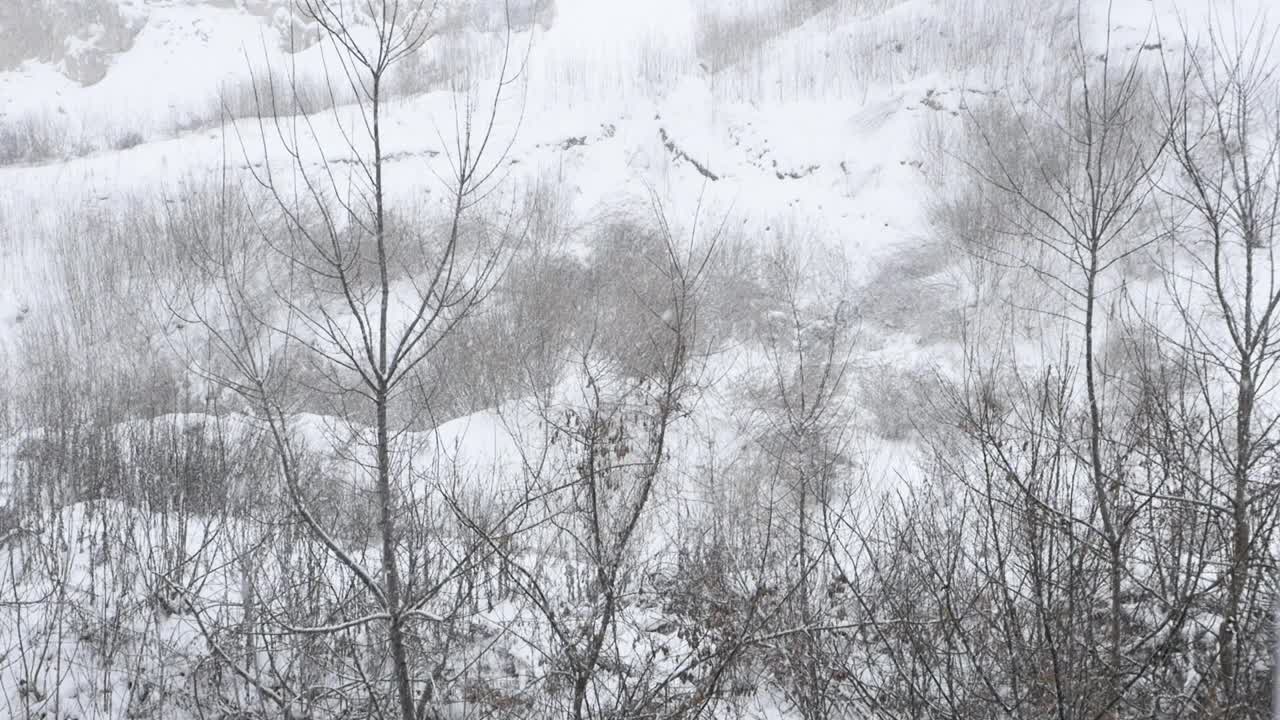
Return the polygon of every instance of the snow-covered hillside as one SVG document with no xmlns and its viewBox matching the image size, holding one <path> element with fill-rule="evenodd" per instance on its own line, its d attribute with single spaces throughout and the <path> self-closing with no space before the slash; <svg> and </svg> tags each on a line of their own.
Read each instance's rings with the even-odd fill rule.
<svg viewBox="0 0 1280 720">
<path fill-rule="evenodd" d="M 1000 197 L 1026 178 L 998 163 L 1007 156 L 1059 162 L 1024 123 L 982 124 L 994 106 L 1020 121 L 1080 95 L 1080 75 L 1115 67 L 1169 80 L 1195 51 L 1265 37 L 1265 0 L 1222 5 L 1211 0 L 534 0 L 438 3 L 427 39 L 387 72 L 372 133 L 369 97 L 351 88 L 352 53 L 374 49 L 377 22 L 355 23 L 345 48 L 289 0 L 75 0 L 40 0 L 0 18 L 0 37 L 39 38 L 0 57 L 0 554 L 0 715 L 55 718 L 220 716 L 387 717 L 360 694 L 402 671 L 375 629 L 411 621 L 420 717 L 669 716 L 814 717 L 884 713 L 933 657 L 888 651 L 898 627 L 939 628 L 906 606 L 864 597 L 857 572 L 910 598 L 913 580 L 937 580 L 937 613 L 973 613 L 999 582 L 1018 588 L 999 603 L 1048 602 L 1020 584 L 1026 569 L 912 550 L 954 531 L 958 548 L 1034 513 L 1061 513 L 1063 530 L 1119 522 L 1076 497 L 1096 486 L 1045 470 L 1038 443 L 1060 440 L 1052 468 L 1087 464 L 1086 436 L 1144 402 L 1093 389 L 1093 276 L 1089 276 L 1088 401 L 1079 378 L 1080 302 L 1063 280 L 1081 256 L 1050 250 L 1048 264 L 976 252 L 970 236 L 1035 238 L 1063 225 Z M 1202 300 L 1211 284 L 1160 275 L 1183 257 L 1162 255 L 1182 176 L 1152 160 L 1128 234 L 1145 238 L 1099 283 L 1098 365 L 1115 388 L 1133 360 L 1128 328 L 1191 323 L 1179 292 Z M 1225 585 L 1218 558 L 1172 579 L 1149 551 L 1166 542 L 1193 564 L 1171 510 L 1136 546 L 1125 584 L 1136 658 L 1186 658 L 1151 682 L 1196 689 L 1197 653 L 1227 613 L 1205 597 Z M 377 365 L 370 327 L 411 339 L 431 301 L 453 332 L 422 336 L 433 354 L 391 394 L 360 373 Z M 973 467 L 1019 482 L 1007 514 L 954 501 L 980 484 L 936 485 Z M 1100 531 L 1058 557 L 1052 541 L 1008 562 L 1081 568 L 1111 536 Z M 346 272 L 364 276 L 361 231 L 377 236 L 383 315 L 372 321 L 377 293 L 352 299 Z M 931 562 L 981 565 L 970 608 L 950 607 L 952 582 Z M 486 149 L 475 199 L 452 194 L 462 158 Z M 991 415 L 1026 421 L 1025 436 L 978 436 Z M 393 568 L 422 601 L 389 611 Z M 1143 605 L 1142 593 L 1165 581 L 1186 603 Z M 1138 105 L 1173 108 L 1171 86 L 1154 81 Z M 1178 613 L 1179 650 L 1148 648 Z M 1133 501 L 1132 517 L 1176 494 L 1162 486 Z M 1007 133 L 983 136 L 993 165 L 971 159 L 977 126 Z M 977 654 L 1004 652 L 970 646 L 949 673 L 981 667 Z M 981 675 L 1000 704 L 1018 681 Z M 1135 441 L 1114 463 L 1150 470 Z M 388 280 L 383 237 L 402 239 Z M 1204 372 L 1203 397 L 1235 387 Z M 429 272 L 441 246 L 464 258 Z M 725 560 L 725 546 L 759 551 L 759 558 Z M 897 510 L 939 525 L 894 525 Z M 387 540 L 392 509 L 409 536 Z M 846 664 L 814 669 L 818 648 Z M 476 282 L 457 299 L 436 284 Z M 309 349 L 329 367 L 293 361 Z"/>
<path fill-rule="evenodd" d="M 927 130 L 951 126 L 966 103 L 996 87 L 1051 82 L 1055 63 L 1077 31 L 1069 3 L 972 0 L 959 4 L 918 0 L 843 0 L 781 11 L 773 2 L 718 3 L 668 0 L 662 6 L 563 0 L 512 40 L 524 64 L 520 93 L 504 99 L 503 114 L 516 140 L 509 157 L 521 176 L 561 181 L 581 212 L 633 195 L 641 182 L 659 183 L 679 215 L 704 193 L 712 213 L 728 212 L 752 234 L 766 236 L 798 230 L 843 248 L 860 274 L 875 266 L 877 259 L 927 235 L 921 198 L 929 162 L 921 140 Z M 145 19 L 129 49 L 109 55 L 105 77 L 84 88 L 59 72 L 59 64 L 30 59 L 0 75 L 0 136 L 20 161 L 3 169 L 6 271 L 10 276 L 3 313 L 7 337 L 20 310 L 42 303 L 49 284 L 20 281 L 46 272 L 48 243 L 35 236 L 52 208 L 115 202 L 129 193 L 149 194 L 221 167 L 224 156 L 241 166 L 259 150 L 256 122 L 244 123 L 233 133 L 219 122 L 223 104 L 235 115 L 253 113 L 253 82 L 295 73 L 312 96 L 326 96 L 320 77 L 338 61 L 319 44 L 292 54 L 285 52 L 287 4 L 253 6 L 191 1 L 126 3 L 125 15 Z M 388 131 L 392 165 L 409 187 L 431 185 L 431 158 L 443 165 L 436 129 L 452 124 L 451 96 L 439 91 L 454 70 L 469 69 L 474 89 L 496 68 L 502 34 L 472 29 L 480 24 L 454 20 L 455 28 L 428 42 L 404 86 L 429 92 L 396 102 Z M 1110 45 L 1122 54 L 1149 44 L 1176 51 L 1178 23 L 1204 11 L 1187 5 L 1134 3 L 1112 8 Z M 1085 6 L 1085 22 L 1096 45 L 1107 25 L 1102 9 Z M 727 31 L 741 26 L 755 29 L 743 38 Z M 323 114 L 317 120 L 323 134 L 332 123 Z"/>
</svg>

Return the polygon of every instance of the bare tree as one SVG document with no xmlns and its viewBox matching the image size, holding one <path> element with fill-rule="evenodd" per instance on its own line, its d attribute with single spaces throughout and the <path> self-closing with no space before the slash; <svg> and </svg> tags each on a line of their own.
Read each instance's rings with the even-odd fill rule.
<svg viewBox="0 0 1280 720">
<path fill-rule="evenodd" d="M 976 181 L 990 190 L 978 212 L 997 214 L 962 229 L 988 234 L 970 243 L 979 261 L 1011 269 L 1056 294 L 1059 304 L 1028 302 L 1058 343 L 1043 346 L 1054 364 L 1031 372 L 1015 351 L 1017 335 L 1005 323 L 1006 345 L 987 328 L 979 342 L 965 332 L 965 365 L 960 381 L 945 380 L 936 406 L 941 428 L 925 439 L 933 458 L 930 473 L 945 489 L 914 491 L 881 511 L 881 536 L 859 529 L 857 547 L 883 584 L 869 592 L 879 606 L 871 658 L 888 669 L 859 684 L 864 701 L 892 712 L 958 716 L 1100 718 L 1160 711 L 1182 690 L 1171 657 L 1184 645 L 1191 616 L 1203 598 L 1205 514 L 1182 498 L 1206 490 L 1190 473 L 1183 443 L 1195 443 L 1194 429 L 1179 412 L 1183 386 L 1151 364 L 1139 379 L 1123 375 L 1123 361 L 1133 348 L 1116 309 L 1125 288 L 1124 269 L 1163 237 L 1153 223 L 1155 183 L 1170 145 L 1169 119 L 1156 116 L 1138 55 L 1117 63 L 1111 43 L 1095 56 L 1078 30 L 1069 79 L 1058 100 L 1018 102 L 1011 96 L 969 114 L 974 150 L 963 160 Z M 1187 554 L 1176 563 L 1163 561 L 1164 543 L 1176 542 Z"/>
<path fill-rule="evenodd" d="M 1273 586 L 1276 493 L 1269 479 L 1275 475 L 1277 415 L 1267 397 L 1275 390 L 1275 372 L 1279 359 L 1277 329 L 1280 289 L 1276 279 L 1276 230 L 1280 217 L 1280 106 L 1275 89 L 1275 37 L 1258 25 L 1242 30 L 1217 22 L 1210 27 L 1207 46 L 1199 50 L 1185 27 L 1182 36 L 1189 49 L 1179 64 L 1165 64 L 1164 98 L 1166 115 L 1177 124 L 1170 147 L 1177 172 L 1163 185 L 1171 204 L 1171 232 L 1175 239 L 1166 262 L 1168 296 L 1186 332 L 1175 338 L 1178 347 L 1192 358 L 1196 384 L 1208 429 L 1207 495 L 1199 499 L 1214 508 L 1223 531 L 1221 624 L 1215 631 L 1217 650 L 1205 711 L 1224 718 L 1265 717 L 1265 676 L 1252 669 L 1269 653 L 1262 639 L 1269 624 L 1268 602 Z"/>
<path fill-rule="evenodd" d="M 1125 572 L 1125 549 L 1136 515 L 1124 484 L 1127 441 L 1108 429 L 1106 379 L 1099 356 L 1105 326 L 1104 297 L 1118 287 L 1113 276 L 1125 260 L 1148 247 L 1158 237 L 1144 227 L 1153 188 L 1151 177 L 1168 145 L 1169 132 L 1151 122 L 1140 57 L 1135 56 L 1117 65 L 1109 42 L 1095 61 L 1079 29 L 1072 59 L 1073 72 L 1061 109 L 1038 105 L 1039 116 L 1013 108 L 1013 121 L 1007 125 L 1022 156 L 1005 149 L 1006 141 L 980 120 L 975 125 L 981 157 L 969 163 L 981 180 L 1013 200 L 1006 222 L 1015 236 L 1013 245 L 992 246 L 993 257 L 1028 269 L 1064 297 L 1066 318 L 1080 333 L 1079 367 L 1084 381 L 1087 416 L 1083 454 L 1088 466 L 1090 494 L 1097 514 L 1097 539 L 1109 555 L 1110 626 L 1106 643 L 1110 654 L 1111 695 L 1118 696 L 1132 667 L 1124 656 L 1123 583 Z M 1031 241 L 1035 254 L 1015 244 L 1019 236 Z"/>
<path fill-rule="evenodd" d="M 848 520 L 850 420 L 844 400 L 852 350 L 853 315 L 842 270 L 844 259 L 820 251 L 805 259 L 799 251 L 777 247 L 766 260 L 766 285 L 772 292 L 769 305 L 777 309 L 761 340 L 767 355 L 767 382 L 757 392 L 763 421 L 756 440 L 770 465 L 777 487 L 772 489 L 783 501 L 779 511 L 785 515 L 783 541 L 791 546 L 783 564 L 788 576 L 782 586 L 797 588 L 784 619 L 792 627 L 810 629 L 785 638 L 780 672 L 803 716 L 812 720 L 827 717 L 841 700 L 832 688 L 835 674 L 826 630 L 818 630 L 832 621 L 830 592 L 848 581 L 829 544 L 840 523 Z"/>
<path fill-rule="evenodd" d="M 290 86 L 277 87 L 273 78 L 255 86 L 259 104 L 256 150 L 244 128 L 237 129 L 246 159 L 259 150 L 264 162 L 249 161 L 253 177 L 271 200 L 275 214 L 255 223 L 251 233 L 237 234 L 215 224 L 207 243 L 192 243 L 195 281 L 173 306 L 181 318 L 201 329 L 214 353 L 199 369 L 243 399 L 272 440 L 290 505 L 327 562 L 336 563 L 346 580 L 331 585 L 330 610 L 322 622 L 283 628 L 294 636 L 324 638 L 380 628 L 389 660 L 390 705 L 403 720 L 427 717 L 433 697 L 425 659 L 413 657 L 411 627 L 443 622 L 431 609 L 444 589 L 472 560 L 467 555 L 423 581 L 417 561 L 423 552 L 411 522 L 420 490 L 414 489 L 413 442 L 404 434 L 414 420 L 397 420 L 397 406 L 416 418 L 413 397 L 422 398 L 416 372 L 439 345 L 483 301 L 502 271 L 507 248 L 521 232 L 516 223 L 489 228 L 466 220 L 501 180 L 502 159 L 511 141 L 500 127 L 498 112 L 518 76 L 509 36 L 489 101 L 482 104 L 467 90 L 448 146 L 447 219 L 439 234 L 418 227 L 392 232 L 384 116 L 389 72 L 429 39 L 433 6 L 419 0 L 401 0 L 352 8 L 338 1 L 304 0 L 300 10 L 321 29 L 337 60 L 328 77 L 330 94 L 341 85 L 355 94 L 354 122 L 337 107 L 321 119 L 286 115 Z M 345 543 L 315 504 L 316 472 L 294 431 L 293 413 L 308 399 L 324 401 L 347 429 L 326 431 L 329 442 L 350 438 L 344 458 L 366 474 L 374 495 L 377 565 L 366 564 L 363 550 Z M 373 705 L 381 708 L 381 674 L 363 678 Z M 351 159 L 347 169 L 336 163 L 334 141 Z M 292 700 L 263 687 L 279 706 Z M 221 192 L 227 198 L 235 192 L 228 181 Z"/>
</svg>

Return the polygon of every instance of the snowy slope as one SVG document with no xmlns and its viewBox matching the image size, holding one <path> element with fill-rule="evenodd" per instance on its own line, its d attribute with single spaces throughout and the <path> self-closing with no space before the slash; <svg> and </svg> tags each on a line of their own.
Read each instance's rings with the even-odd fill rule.
<svg viewBox="0 0 1280 720">
<path fill-rule="evenodd" d="M 755 96 L 751 88 L 724 89 L 738 69 L 731 67 L 710 75 L 694 55 L 695 13 L 691 3 L 672 0 L 658 12 L 634 10 L 631 18 L 606 3 L 562 2 L 551 30 L 517 36 L 516 44 L 530 43 L 524 111 L 510 158 L 517 174 L 560 177 L 581 213 L 641 194 L 645 182 L 661 188 L 675 216 L 690 214 L 702 191 L 711 213 L 731 213 L 747 232 L 766 237 L 797 231 L 844 248 L 864 268 L 868 260 L 921 231 L 917 130 L 934 111 L 920 104 L 945 77 L 865 82 L 858 97 L 831 98 L 823 89 L 796 88 L 805 98 L 782 101 Z M 261 156 L 260 130 L 251 120 L 231 128 L 182 129 L 217 107 L 218 90 L 235 86 L 242 94 L 252 66 L 261 81 L 261 66 L 296 62 L 299 75 L 317 74 L 323 61 L 319 46 L 289 57 L 272 44 L 269 24 L 260 18 L 217 6 L 156 3 L 132 48 L 116 57 L 103 81 L 83 89 L 61 78 L 52 67 L 35 63 L 0 76 L 5 111 L 11 118 L 30 113 L 50 124 L 64 120 L 77 143 L 95 149 L 87 157 L 0 169 L 0 180 L 13 190 L 4 199 L 7 296 L 0 314 L 10 332 L 19 308 L 41 303 L 45 283 L 31 281 L 48 271 L 46 243 L 33 236 L 52 209 L 69 205 L 117 203 L 130 193 L 155 193 L 220 167 L 224 157 L 244 166 Z M 451 126 L 453 104 L 445 93 L 430 93 L 394 107 L 387 139 L 397 185 L 409 192 L 432 183 L 432 171 L 446 165 L 434 129 Z M 806 56 L 840 39 L 827 28 L 836 20 L 821 16 L 758 49 L 760 62 L 800 64 L 807 58 L 787 59 L 800 47 Z M 315 120 L 322 137 L 337 132 L 332 119 L 323 113 Z M 119 138 L 136 133 L 147 142 L 113 151 Z M 477 39 L 492 68 L 494 37 Z M 878 19 L 854 12 L 848 21 L 859 26 Z M 893 11 L 885 19 L 889 34 L 902 22 Z M 519 100 L 503 107 L 518 118 Z"/>
<path fill-rule="evenodd" d="M 946 261 L 927 253 L 931 232 L 927 196 L 946 171 L 924 140 L 958 128 L 961 112 L 995 88 L 1052 82 L 1051 62 L 1071 40 L 1077 26 L 1061 3 L 1014 0 L 838 0 L 819 11 L 792 18 L 743 47 L 722 48 L 708 42 L 716 23 L 767 15 L 768 0 L 734 3 L 713 0 L 558 0 L 552 23 L 517 32 L 515 46 L 528 49 L 524 92 L 501 107 L 500 134 L 513 139 L 505 170 L 510 186 L 553 183 L 580 220 L 619 206 L 643 213 L 652 187 L 672 218 L 690 219 L 697 211 L 762 244 L 779 241 L 832 249 L 843 258 L 863 309 L 858 366 L 906 369 L 955 357 L 955 338 L 934 330 L 937 318 L 968 300 L 949 278 Z M 54 64 L 34 61 L 0 74 L 0 123 L 26 117 L 66 130 L 66 153 L 0 168 L 0 361 L 16 354 L 28 319 L 58 313 L 68 301 L 58 256 L 69 246 L 50 236 L 69 207 L 124 214 L 134 197 L 180 198 L 185 188 L 214 180 L 225 166 L 238 176 L 281 156 L 273 127 L 252 121 L 218 122 L 219 92 L 243 99 L 251 70 L 260 79 L 267 67 L 295 67 L 305 83 L 317 82 L 330 58 L 319 45 L 291 55 L 279 47 L 280 16 L 212 2 L 145 2 L 146 22 L 130 49 L 113 57 L 105 78 L 85 88 L 67 79 Z M 385 121 L 388 183 L 402 203 L 438 203 L 457 97 L 437 87 L 395 98 Z M 512 423 L 529 433 L 536 422 L 520 407 L 496 409 L 453 420 L 408 442 L 427 447 L 419 462 L 458 462 L 478 475 L 515 475 L 519 462 Z M 1177 50 L 1180 25 L 1197 28 L 1211 0 L 1116 3 L 1109 21 L 1100 0 L 1087 4 L 1080 27 L 1094 45 L 1132 53 L 1156 46 Z M 727 394 L 710 393 L 675 440 L 675 474 L 698 475 L 706 437 L 731 448 L 748 435 Z M 431 41 L 423 61 L 430 66 L 474 58 L 481 68 L 473 88 L 491 81 L 501 37 L 467 28 Z M 866 476 L 885 483 L 913 480 L 914 446 L 861 434 Z M 312 167 L 352 160 L 341 139 L 353 109 L 341 107 L 306 119 L 320 139 L 304 151 Z M 196 636 L 187 622 L 165 615 L 148 629 L 176 647 Z M 71 547 L 62 558 L 76 582 L 64 591 L 81 603 L 89 560 Z M 315 445 L 333 441 L 331 422 L 309 415 L 295 421 Z M 63 523 L 94 529 L 96 507 L 69 508 Z M 680 512 L 687 488 L 671 487 L 667 507 Z M 20 373 L 0 373 L 0 382 L 21 383 Z M 758 370 L 747 357 L 733 372 Z M 945 288 L 926 296 L 915 291 L 925 286 Z M 33 628 L 44 616 L 23 620 Z"/>
<path fill-rule="evenodd" d="M 860 294 L 865 363 L 908 366 L 945 357 L 955 339 L 936 332 L 938 316 L 966 302 L 961 289 L 930 291 L 928 308 L 912 308 L 920 294 L 889 292 L 905 272 L 913 288 L 954 286 L 943 260 L 928 253 L 930 183 L 946 183 L 948 158 L 928 149 L 926 139 L 948 136 L 969 104 L 981 102 L 991 90 L 1053 81 L 1047 58 L 1062 57 L 1077 33 L 1123 54 L 1177 49 L 1182 27 L 1198 28 L 1212 3 L 1087 3 L 1078 19 L 1067 3 L 1012 0 L 839 0 L 778 20 L 768 0 L 722 5 L 705 0 L 663 0 L 659 5 L 593 0 L 559 0 L 549 25 L 528 25 L 512 38 L 523 63 L 522 88 L 502 100 L 498 135 L 513 140 L 504 171 L 510 193 L 534 183 L 554 186 L 579 222 L 620 206 L 644 213 L 653 187 L 671 219 L 714 218 L 751 241 L 811 244 L 841 254 Z M 122 214 L 137 198 L 175 198 L 216 178 L 224 166 L 235 176 L 283 159 L 275 126 L 248 118 L 220 125 L 218 103 L 252 99 L 251 77 L 262 83 L 267 67 L 295 72 L 305 86 L 333 66 L 333 49 L 318 44 L 291 55 L 280 46 L 281 9 L 189 1 L 144 3 L 146 22 L 129 49 L 114 57 L 103 80 L 83 88 L 61 76 L 54 65 L 32 61 L 0 75 L 0 102 L 6 115 L 62 118 L 93 150 L 79 157 L 0 166 L 0 351 L 12 355 L 25 319 L 57 313 L 69 297 L 59 258 L 92 247 L 93 237 L 79 237 L 80 248 L 50 236 L 71 208 Z M 439 202 L 438 176 L 447 174 L 457 95 L 437 89 L 392 100 L 385 125 L 388 182 L 398 201 L 414 207 Z M 431 40 L 423 54 L 426 68 L 470 62 L 473 97 L 482 97 L 500 62 L 501 35 L 462 26 Z M 352 160 L 342 138 L 356 120 L 353 107 L 283 121 L 317 137 L 302 148 L 311 167 Z M 768 26 L 738 45 L 716 40 L 731 23 L 754 21 Z M 1252 18 L 1261 5 L 1237 8 L 1236 17 Z M 138 136 L 127 148 L 117 144 L 124 133 Z"/>
<path fill-rule="evenodd" d="M 944 359 L 955 339 L 937 331 L 938 317 L 966 301 L 960 289 L 929 290 L 927 307 L 916 308 L 919 291 L 893 292 L 905 272 L 912 288 L 955 288 L 942 259 L 929 254 L 929 183 L 946 183 L 947 158 L 926 148 L 929 137 L 947 137 L 969 103 L 981 102 L 991 89 L 1053 81 L 1045 58 L 1064 55 L 1078 30 L 1098 46 L 1135 54 L 1160 45 L 1176 51 L 1181 27 L 1198 28 L 1212 4 L 1161 2 L 1086 5 L 1078 24 L 1066 3 L 1011 0 L 842 0 L 778 20 L 768 0 L 723 5 L 705 0 L 665 0 L 659 5 L 597 0 L 559 0 L 548 28 L 536 23 L 515 34 L 512 45 L 525 57 L 520 92 L 506 96 L 499 110 L 499 136 L 513 141 L 504 172 L 510 193 L 534 183 L 554 186 L 579 222 L 620 206 L 644 213 L 653 187 L 670 217 L 687 222 L 696 212 L 753 241 L 811 244 L 842 255 L 860 301 L 864 364 L 905 367 Z M 262 83 L 268 67 L 296 73 L 305 85 L 333 64 L 333 49 L 316 44 L 291 56 L 280 47 L 281 8 L 187 1 L 144 3 L 146 22 L 130 49 L 114 57 L 102 81 L 83 88 L 61 76 L 54 65 L 32 61 L 0 75 L 0 113 L 62 118 L 95 149 L 85 155 L 0 168 L 0 354 L 13 355 L 25 319 L 56 314 L 70 296 L 60 260 L 93 247 L 92 235 L 71 243 L 51 236 L 71 208 L 118 215 L 139 198 L 172 200 L 217 178 L 223 167 L 241 175 L 282 159 L 276 127 L 247 118 L 220 125 L 218 103 L 252 98 L 251 76 Z M 397 202 L 429 207 L 441 197 L 437 177 L 446 174 L 457 96 L 439 89 L 392 100 L 384 126 L 388 181 Z M 427 68 L 467 62 L 476 69 L 470 91 L 484 93 L 500 62 L 501 36 L 464 25 L 430 41 L 422 58 Z M 317 136 L 302 149 L 312 168 L 352 159 L 342 138 L 355 120 L 354 108 L 342 107 L 283 124 Z M 737 45 L 718 39 L 733 22 L 759 22 L 767 28 Z M 114 150 L 122 133 L 137 133 L 138 144 Z M 1236 16 L 1247 19 L 1258 8 L 1240 7 Z"/>
</svg>

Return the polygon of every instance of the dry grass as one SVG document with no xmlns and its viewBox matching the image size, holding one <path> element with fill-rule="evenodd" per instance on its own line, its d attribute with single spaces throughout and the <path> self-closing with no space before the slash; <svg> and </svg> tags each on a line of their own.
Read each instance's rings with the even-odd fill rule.
<svg viewBox="0 0 1280 720">
<path fill-rule="evenodd" d="M 205 104 L 187 111 L 173 120 L 175 131 L 181 133 L 201 130 L 239 120 L 314 114 L 356 101 L 355 94 L 343 78 L 335 77 L 331 83 L 317 73 L 275 67 L 268 70 L 247 71 L 230 81 L 224 82 Z"/>
<path fill-rule="evenodd" d="M 126 150 L 146 142 L 148 138 L 136 128 L 123 127 L 98 117 L 78 117 L 74 119 L 68 113 L 39 110 L 27 110 L 0 115 L 0 166 L 23 164 L 39 164 L 69 160 L 105 150 Z"/>
<path fill-rule="evenodd" d="M 794 29 L 818 14 L 836 9 L 843 13 L 881 11 L 889 6 L 891 0 L 800 0 L 750 0 L 746 2 L 730 3 L 701 0 L 695 3 L 695 40 L 698 59 L 711 71 L 717 72 L 745 59 L 769 41 L 789 30 Z"/>
<path fill-rule="evenodd" d="M 885 2 L 862 3 L 840 0 L 816 20 L 815 32 L 826 31 L 822 43 L 786 39 L 762 45 L 758 51 L 748 53 L 716 79 L 718 95 L 727 100 L 782 101 L 825 99 L 860 99 L 872 84 L 895 85 L 932 74 L 966 75 L 983 84 L 1002 85 L 1028 69 L 1054 66 L 1048 60 L 1060 56 L 1059 49 L 1066 39 L 1070 16 L 1063 2 L 1029 3 L 1018 0 L 959 0 L 920 14 L 910 5 L 887 6 Z"/>
<path fill-rule="evenodd" d="M 92 151 L 93 146 L 77 135 L 66 117 L 47 112 L 27 111 L 0 116 L 0 166 L 24 163 L 38 163 L 78 156 Z"/>
<path fill-rule="evenodd" d="M 24 379 L 20 391 L 24 403 L 65 393 L 87 406 L 106 405 L 125 416 L 146 416 L 204 406 L 204 386 L 185 371 L 187 337 L 167 311 L 163 291 L 189 287 L 182 263 L 183 241 L 205 240 L 218 229 L 181 226 L 185 220 L 215 222 L 214 216 L 199 209 L 213 204 L 208 193 L 184 195 L 181 203 L 165 204 L 165 194 L 159 187 L 102 202 L 91 196 L 63 195 L 43 211 L 38 222 L 33 216 L 12 214 L 7 223 L 11 228 L 22 222 L 23 232 L 13 232 L 13 254 L 23 300 L 33 309 L 15 329 L 12 359 L 16 374 Z M 171 208 L 181 208 L 186 214 L 176 216 Z"/>
</svg>

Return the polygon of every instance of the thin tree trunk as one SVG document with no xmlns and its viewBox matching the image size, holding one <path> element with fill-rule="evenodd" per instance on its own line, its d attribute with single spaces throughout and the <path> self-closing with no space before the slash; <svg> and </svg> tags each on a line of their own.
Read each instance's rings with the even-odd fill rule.
<svg viewBox="0 0 1280 720">
<path fill-rule="evenodd" d="M 380 129 L 380 72 L 374 71 L 372 79 L 372 118 L 371 127 L 373 146 L 375 233 L 380 293 L 378 331 L 378 375 L 381 386 L 375 395 L 376 421 L 377 484 L 380 507 L 379 525 L 381 530 L 382 560 L 387 610 L 389 616 L 388 635 L 398 700 L 403 720 L 414 720 L 416 716 L 410 673 L 404 639 L 400 581 L 396 550 L 397 538 L 391 477 L 390 440 L 388 414 L 390 371 L 388 364 L 388 319 L 390 287 L 386 246 L 384 197 L 382 181 L 383 165 Z"/>
<path fill-rule="evenodd" d="M 1109 553 L 1108 564 L 1110 611 L 1108 634 L 1110 702 L 1114 702 L 1121 692 L 1122 599 L 1121 592 L 1122 562 L 1122 546 L 1115 516 L 1115 501 L 1119 495 L 1118 478 L 1107 484 L 1102 457 L 1102 419 L 1097 387 L 1095 360 L 1095 323 L 1098 265 L 1096 243 L 1091 242 L 1090 263 L 1086 271 L 1085 308 L 1085 370 L 1087 397 L 1089 408 L 1089 457 L 1092 482 L 1098 504 Z"/>
<path fill-rule="evenodd" d="M 1253 336 L 1252 307 L 1253 261 L 1251 237 L 1245 236 L 1246 270 L 1244 306 L 1242 310 L 1243 329 L 1239 351 L 1234 460 L 1233 464 L 1232 535 L 1227 601 L 1219 640 L 1223 695 L 1222 717 L 1230 719 L 1239 716 L 1237 642 L 1237 634 L 1248 572 L 1250 538 L 1248 485 L 1249 471 L 1252 460 L 1252 418 L 1255 395 L 1252 361 Z"/>
</svg>

